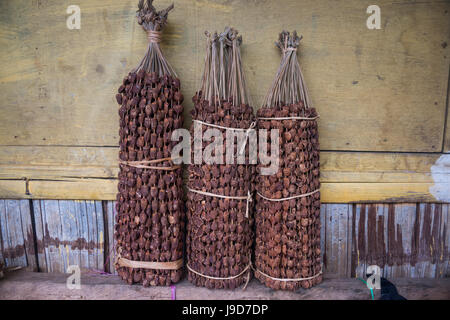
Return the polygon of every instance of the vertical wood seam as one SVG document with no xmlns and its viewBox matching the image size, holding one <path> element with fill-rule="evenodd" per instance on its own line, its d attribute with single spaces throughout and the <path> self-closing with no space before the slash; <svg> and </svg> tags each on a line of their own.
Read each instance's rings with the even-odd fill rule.
<svg viewBox="0 0 450 320">
<path fill-rule="evenodd" d="M 4 250 L 3 235 L 1 231 L 2 230 L 1 225 L 1 218 L 0 220 L 0 242 L 1 256 L 5 267 L 6 265 L 6 259 L 4 254 Z M 0 206 L 3 202 L 3 206 L 5 201 L 6 200 L 0 200 Z M 0 209 L 0 213 L 1 215 L 1 211 Z M 5 209 L 6 211 L 6 208 Z"/>
<path fill-rule="evenodd" d="M 28 204 L 30 212 L 30 216 L 32 231 L 32 235 L 34 251 L 34 258 L 36 262 L 36 268 L 37 272 L 41 272 L 40 270 L 38 254 L 37 236 L 36 231 L 36 224 L 35 220 L 34 209 L 33 200 L 29 199 L 31 200 L 28 200 Z"/>
<path fill-rule="evenodd" d="M 449 72 L 447 84 L 447 89 L 446 106 L 444 116 L 444 122 L 443 135 L 441 152 L 443 153 L 447 152 L 445 150 L 447 143 L 448 142 L 450 145 L 450 141 L 447 141 L 447 136 L 446 137 L 447 131 L 447 126 L 449 125 L 448 120 L 449 98 L 450 100 L 450 64 L 449 66 Z M 448 151 L 449 153 L 450 151 L 450 150 Z"/>
<path fill-rule="evenodd" d="M 103 271 L 110 273 L 112 273 L 108 262 L 109 252 L 110 251 L 109 246 L 110 248 L 109 239 L 109 231 L 110 233 L 108 221 L 107 205 L 107 201 L 102 201 L 101 204 L 102 204 L 103 222 L 103 227 L 104 231 L 103 238 Z"/>
</svg>

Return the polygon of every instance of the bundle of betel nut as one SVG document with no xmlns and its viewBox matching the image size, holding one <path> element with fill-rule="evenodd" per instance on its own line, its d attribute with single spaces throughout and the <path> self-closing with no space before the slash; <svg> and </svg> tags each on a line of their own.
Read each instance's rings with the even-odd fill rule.
<svg viewBox="0 0 450 320">
<path fill-rule="evenodd" d="M 149 42 L 147 52 L 138 66 L 124 78 L 116 96 L 119 105 L 120 127 L 119 178 L 116 208 L 117 212 L 115 229 L 116 249 L 117 254 L 116 267 L 119 276 L 130 284 L 141 283 L 145 286 L 170 285 L 179 281 L 182 275 L 184 239 L 184 225 L 183 180 L 181 166 L 174 164 L 170 154 L 175 143 L 171 139 L 172 131 L 182 127 L 183 97 L 180 90 L 180 80 L 161 52 L 160 45 L 162 28 L 166 25 L 168 13 L 173 5 L 162 11 L 156 11 L 152 4 L 152 0 L 142 1 L 138 4 L 137 19 L 147 33 Z"/>
<path fill-rule="evenodd" d="M 273 174 L 267 175 L 261 174 L 264 167 L 258 163 L 256 183 L 256 205 L 255 222 L 256 236 L 254 265 L 255 277 L 267 286 L 276 289 L 296 290 L 301 287 L 308 288 L 322 281 L 322 275 L 320 249 L 320 213 L 319 148 L 317 118 L 317 112 L 312 106 L 297 57 L 297 50 L 301 38 L 296 34 L 282 31 L 276 44 L 282 52 L 282 59 L 274 81 L 265 99 L 263 106 L 257 111 L 258 129 L 278 130 L 277 139 L 269 139 L 267 149 L 271 149 L 270 143 L 279 143 L 279 170 Z"/>
<path fill-rule="evenodd" d="M 207 40 L 205 64 L 201 90 L 193 97 L 194 107 L 191 113 L 193 121 L 191 126 L 192 144 L 192 156 L 188 171 L 187 234 L 186 238 L 188 279 L 195 285 L 210 288 L 223 288 L 232 289 L 247 283 L 251 275 L 251 255 L 253 235 L 252 231 L 253 221 L 251 209 L 251 196 L 253 189 L 253 180 L 256 165 L 249 164 L 249 143 L 234 143 L 234 138 L 238 136 L 243 139 L 247 138 L 248 133 L 255 125 L 253 110 L 250 104 L 241 61 L 240 47 L 243 40 L 235 29 L 226 28 L 224 32 L 211 34 L 206 32 Z M 232 160 L 226 156 L 235 155 Z"/>
</svg>

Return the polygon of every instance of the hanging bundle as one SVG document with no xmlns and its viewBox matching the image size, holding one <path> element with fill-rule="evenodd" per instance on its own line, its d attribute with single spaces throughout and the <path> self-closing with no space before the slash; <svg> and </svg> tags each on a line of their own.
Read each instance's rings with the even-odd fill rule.
<svg viewBox="0 0 450 320">
<path fill-rule="evenodd" d="M 201 90 L 193 97 L 194 107 L 191 113 L 193 121 L 191 128 L 193 139 L 193 164 L 189 165 L 187 214 L 187 265 L 189 281 L 198 286 L 233 289 L 247 282 L 250 278 L 251 266 L 252 230 L 253 220 L 251 212 L 251 194 L 253 190 L 253 178 L 256 168 L 249 164 L 248 143 L 244 143 L 238 148 L 233 142 L 234 163 L 227 163 L 226 157 L 227 133 L 233 132 L 245 135 L 255 126 L 253 110 L 250 104 L 241 62 L 240 49 L 242 39 L 234 29 L 226 28 L 222 34 L 207 34 L 207 49 Z M 215 144 L 222 140 L 222 150 L 215 149 L 211 154 L 217 162 L 209 161 L 207 150 L 213 143 L 204 141 L 203 136 L 208 134 L 208 130 L 216 130 L 217 135 L 213 135 Z M 237 163 L 237 152 L 244 153 L 244 160 L 241 165 Z M 202 133 L 201 137 L 196 137 L 196 131 Z M 203 157 L 195 156 L 199 150 Z"/>
<path fill-rule="evenodd" d="M 279 171 L 272 175 L 261 175 L 262 166 L 258 165 L 256 183 L 256 209 L 255 218 L 256 230 L 255 261 L 254 265 L 255 277 L 267 286 L 276 289 L 296 290 L 301 287 L 308 288 L 322 281 L 320 246 L 320 214 L 319 149 L 317 119 L 318 115 L 312 106 L 297 58 L 297 50 L 300 39 L 295 31 L 291 34 L 283 30 L 276 44 L 282 52 L 282 59 L 274 81 L 265 99 L 263 106 L 257 112 L 259 129 L 279 129 Z"/>
<path fill-rule="evenodd" d="M 117 258 L 116 267 L 119 275 L 130 284 L 141 283 L 145 286 L 156 285 L 168 285 L 178 282 L 182 276 L 184 231 L 183 183 L 181 166 L 174 165 L 171 158 L 171 152 L 175 142 L 171 141 L 172 131 L 182 127 L 183 97 L 180 90 L 180 82 L 170 65 L 163 56 L 159 44 L 161 37 L 161 30 L 167 22 L 167 16 L 173 5 L 159 12 L 152 6 L 152 0 L 140 0 L 137 15 L 138 22 L 147 31 L 149 43 L 146 54 L 136 69 L 131 72 L 125 77 L 116 97 L 119 106 L 120 125 L 119 178 L 116 208 L 117 212 L 115 230 Z"/>
</svg>

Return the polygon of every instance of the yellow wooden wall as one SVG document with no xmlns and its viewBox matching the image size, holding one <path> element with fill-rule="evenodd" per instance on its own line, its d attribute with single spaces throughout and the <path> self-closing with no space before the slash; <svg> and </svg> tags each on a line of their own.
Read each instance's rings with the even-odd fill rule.
<svg viewBox="0 0 450 320">
<path fill-rule="evenodd" d="M 450 114 L 447 110 L 450 54 L 450 1 L 375 1 L 381 9 L 381 30 L 369 30 L 366 26 L 366 9 L 374 1 L 356 0 L 226 0 L 176 0 L 163 36 L 162 49 L 181 79 L 186 103 L 186 128 L 190 123 L 189 110 L 192 106 L 191 97 L 199 87 L 204 55 L 204 30 L 222 30 L 227 24 L 236 27 L 243 36 L 243 59 L 254 106 L 259 106 L 279 64 L 280 55 L 273 43 L 282 29 L 296 30 L 304 36 L 299 51 L 300 60 L 313 102 L 320 114 L 320 127 L 322 198 L 324 202 L 354 202 L 449 201 L 450 173 Z M 6 0 L 0 3 L 0 198 L 71 199 L 114 199 L 116 191 L 118 128 L 117 106 L 114 95 L 124 75 L 138 63 L 146 48 L 146 35 L 134 18 L 137 0 L 79 0 L 75 2 L 56 0 Z M 66 7 L 75 3 L 81 7 L 81 30 L 69 30 L 66 26 Z M 169 5 L 172 1 L 156 0 L 155 5 L 159 8 Z"/>
</svg>

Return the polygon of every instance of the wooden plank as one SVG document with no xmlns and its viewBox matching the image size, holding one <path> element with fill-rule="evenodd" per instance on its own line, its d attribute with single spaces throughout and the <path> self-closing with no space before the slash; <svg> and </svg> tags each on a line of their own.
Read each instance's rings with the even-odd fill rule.
<svg viewBox="0 0 450 320">
<path fill-rule="evenodd" d="M 41 271 L 48 272 L 66 272 L 68 266 L 73 265 L 77 265 L 82 269 L 98 269 L 103 271 L 103 237 L 104 231 L 102 206 L 100 201 L 74 201 L 52 200 L 41 200 L 39 201 L 34 201 L 36 224 L 36 236 L 40 244 L 39 251 L 44 254 L 39 255 L 40 263 Z"/>
<path fill-rule="evenodd" d="M 355 223 L 352 227 L 355 238 L 352 245 L 351 275 L 359 277 L 364 277 L 367 266 L 372 265 L 378 265 L 381 269 L 383 276 L 390 278 L 404 277 L 423 278 L 438 278 L 448 276 L 448 262 L 450 255 L 448 233 L 447 235 L 448 217 L 447 204 L 393 204 L 389 205 L 379 204 L 357 204 L 356 217 Z"/>
<path fill-rule="evenodd" d="M 442 220 L 440 232 L 441 236 L 444 240 L 442 249 L 445 253 L 445 249 L 450 250 L 450 234 L 449 230 L 450 224 L 450 205 L 449 204 L 445 205 L 442 205 Z M 437 276 L 442 277 L 450 274 L 450 264 L 449 259 L 445 260 L 443 254 L 439 257 L 438 261 Z"/>
<path fill-rule="evenodd" d="M 449 70 L 449 78 L 447 86 L 447 106 L 446 104 L 447 110 L 447 117 L 445 121 L 445 132 L 443 148 L 442 152 L 449 153 L 450 153 L 450 114 L 449 110 L 450 98 L 450 67 Z"/>
<path fill-rule="evenodd" d="M 36 240 L 37 244 L 37 257 L 39 264 L 39 272 L 47 272 L 49 263 L 48 251 L 46 247 L 45 239 L 44 234 L 45 236 L 45 228 L 44 213 L 42 208 L 46 202 L 39 200 L 32 200 L 33 204 L 34 215 L 35 227 Z"/>
<path fill-rule="evenodd" d="M 35 256 L 35 245 L 33 235 L 33 231 L 29 204 L 29 200 L 0 200 L 0 220 L 1 244 L 0 248 L 1 254 L 1 259 L 5 264 L 6 267 L 24 267 L 33 271 L 37 271 L 37 264 Z"/>
<path fill-rule="evenodd" d="M 0 198 L 48 199 L 68 199 L 81 200 L 85 199 L 94 200 L 115 200 L 117 192 L 117 180 L 113 179 L 69 179 L 60 181 L 34 180 L 28 181 L 28 189 L 30 193 L 26 195 L 26 181 L 16 180 L 0 180 Z M 321 199 L 323 203 L 341 203 L 364 202 L 387 202 L 391 203 L 400 202 L 440 202 L 430 192 L 430 188 L 436 185 L 431 183 L 321 183 Z M 450 182 L 448 183 L 442 183 L 446 188 L 450 188 Z"/>
<path fill-rule="evenodd" d="M 31 179 L 50 179 L 73 178 L 113 178 L 117 177 L 118 171 L 118 148 L 114 147 L 66 147 L 50 146 L 46 147 L 26 146 L 0 146 L 0 179 L 20 179 L 24 177 Z"/>
<path fill-rule="evenodd" d="M 349 218 L 349 205 L 345 204 L 324 204 L 324 208 L 321 212 L 325 230 L 324 249 L 323 253 L 324 257 L 324 272 L 330 277 L 344 278 L 349 276 L 348 259 L 348 251 L 351 245 L 348 241 L 348 232 L 350 229 L 348 228 Z"/>
<path fill-rule="evenodd" d="M 4 147 L 0 148 L 0 180 L 0 197 L 7 198 L 59 199 L 92 199 L 115 200 L 116 182 L 109 180 L 117 177 L 118 168 L 116 160 L 117 148 L 98 147 L 32 147 L 24 146 Z M 430 172 L 432 166 L 435 174 L 439 174 L 438 184 L 444 186 L 446 181 L 450 181 L 450 173 L 443 166 L 433 167 L 441 154 L 408 154 L 345 152 L 321 152 L 321 179 L 324 188 L 322 198 L 326 202 L 379 201 L 436 201 L 434 195 L 429 192 L 435 182 Z M 326 191 L 331 187 L 347 193 L 342 194 Z M 29 178 L 28 189 L 30 195 L 26 195 L 26 183 L 24 177 Z M 359 185 L 362 183 L 371 183 L 371 185 Z M 339 183 L 350 183 L 344 186 Z"/>
<path fill-rule="evenodd" d="M 447 204 L 358 204 L 354 205 L 342 204 L 323 204 L 321 208 L 321 243 L 324 265 L 324 271 L 328 277 L 360 277 L 364 275 L 368 265 L 376 264 L 381 267 L 383 276 L 390 278 L 409 277 L 445 277 L 449 275 L 450 241 L 448 230 L 450 222 Z M 69 264 L 77 264 L 83 269 L 93 269 L 114 271 L 115 248 L 114 235 L 115 213 L 114 201 L 107 201 L 104 221 L 102 204 L 98 201 L 78 201 L 34 200 L 33 204 L 40 271 L 49 272 L 64 272 Z M 29 201 L 0 200 L 0 223 L 2 246 L 12 248 L 10 239 L 17 239 L 23 225 L 29 223 L 26 219 L 13 219 L 27 211 Z M 103 250 L 105 233 L 108 238 L 108 253 Z M 18 259 L 23 263 L 29 255 L 24 259 L 23 255 Z M 104 266 L 104 262 L 108 263 L 108 268 Z M 27 249 L 29 245 L 21 245 Z M 8 251 L 1 248 L 3 253 Z"/>
<path fill-rule="evenodd" d="M 114 265 L 116 257 L 116 243 L 114 235 L 115 231 L 114 227 L 116 222 L 115 218 L 117 213 L 115 206 L 116 201 L 107 201 L 107 212 L 108 234 L 108 247 L 109 247 L 107 252 L 105 251 L 106 258 L 105 262 L 108 266 L 109 270 L 108 271 L 113 274 L 117 275 L 117 273 Z"/>
<path fill-rule="evenodd" d="M 281 56 L 272 43 L 282 29 L 296 29 L 305 36 L 299 51 L 305 76 L 312 98 L 320 113 L 321 147 L 327 150 L 361 150 L 438 152 L 442 148 L 449 61 L 448 47 L 450 28 L 449 3 L 444 1 L 417 2 L 407 1 L 404 5 L 386 0 L 376 2 L 381 8 L 382 30 L 367 30 L 367 3 L 355 0 L 345 2 L 305 0 L 300 3 L 296 0 L 255 2 L 240 0 L 229 2 L 178 0 L 164 32 L 162 49 L 182 80 L 187 115 L 192 104 L 189 99 L 199 87 L 203 60 L 204 30 L 222 29 L 225 25 L 234 24 L 244 36 L 243 58 L 254 105 L 258 106 L 271 83 Z M 5 94 L 0 111 L 0 145 L 47 145 L 116 146 L 118 116 L 113 94 L 125 74 L 138 63 L 146 47 L 146 36 L 135 20 L 136 1 L 78 1 L 82 14 L 81 30 L 68 30 L 65 23 L 67 4 L 54 0 L 32 2 L 23 0 L 0 2 L 0 57 L 3 63 L 0 73 L 0 88 Z M 164 8 L 170 0 L 160 0 L 157 5 Z M 272 23 L 262 23 L 269 12 Z"/>
<path fill-rule="evenodd" d="M 384 202 L 389 203 L 400 202 L 439 202 L 429 190 L 436 184 L 432 183 L 321 183 L 321 198 L 323 202 L 334 203 L 369 202 Z M 450 187 L 450 183 L 442 183 L 441 185 L 448 190 Z"/>
<path fill-rule="evenodd" d="M 89 229 L 90 224 L 88 222 L 88 211 L 86 210 L 86 206 L 84 202 L 81 202 L 80 205 L 75 206 L 76 219 L 78 222 L 78 234 L 81 239 L 86 239 L 89 243 L 90 227 Z M 80 266 L 87 267 L 91 265 L 90 263 L 92 259 L 90 254 L 88 250 L 84 249 L 85 250 L 79 250 L 80 258 Z M 70 202 L 75 202 L 74 200 Z"/>
<path fill-rule="evenodd" d="M 21 179 L 25 177 L 32 179 L 90 178 L 117 178 L 118 168 L 117 159 L 118 147 L 86 147 L 0 146 L 0 179 Z M 430 183 L 434 182 L 431 172 L 431 168 L 442 155 L 433 153 L 426 154 L 402 153 L 341 152 L 322 151 L 320 155 L 321 161 L 321 182 L 369 182 L 374 183 L 389 182 Z M 450 180 L 450 173 L 439 169 L 442 175 Z"/>
<path fill-rule="evenodd" d="M 37 199 L 86 200 L 110 200 L 115 199 L 117 191 L 117 180 L 109 179 L 68 179 L 64 180 L 52 181 L 42 180 L 33 180 L 28 182 L 28 186 L 29 194 L 26 193 L 26 181 L 16 180 L 0 180 L 0 198 L 14 198 Z"/>
</svg>

